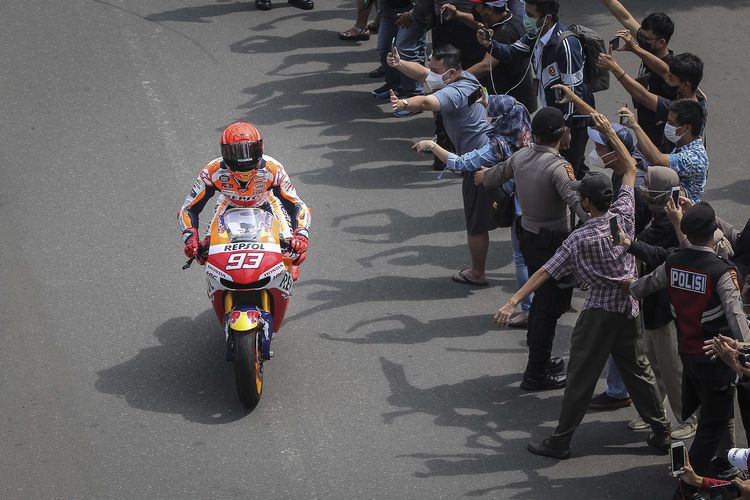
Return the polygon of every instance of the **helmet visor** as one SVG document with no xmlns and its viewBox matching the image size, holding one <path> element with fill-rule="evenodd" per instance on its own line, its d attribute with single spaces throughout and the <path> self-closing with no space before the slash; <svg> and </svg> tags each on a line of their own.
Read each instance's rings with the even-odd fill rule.
<svg viewBox="0 0 750 500">
<path fill-rule="evenodd" d="M 222 156 L 230 170 L 244 172 L 256 169 L 262 156 L 262 144 L 259 140 L 255 142 L 243 142 L 221 145 L 221 150 Z"/>
</svg>

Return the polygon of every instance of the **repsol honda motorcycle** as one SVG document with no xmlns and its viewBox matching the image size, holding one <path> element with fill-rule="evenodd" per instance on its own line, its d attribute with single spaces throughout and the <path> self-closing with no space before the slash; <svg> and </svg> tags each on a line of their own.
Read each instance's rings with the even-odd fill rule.
<svg viewBox="0 0 750 500">
<path fill-rule="evenodd" d="M 257 208 L 233 208 L 227 210 L 213 221 L 208 242 L 201 250 L 208 282 L 208 295 L 216 315 L 224 330 L 226 345 L 226 359 L 234 363 L 235 379 L 239 398 L 246 407 L 253 409 L 260 402 L 264 381 L 263 364 L 272 358 L 271 340 L 282 324 L 294 283 L 292 276 L 294 255 L 280 236 L 279 223 L 271 213 Z M 188 268 L 192 262 L 191 258 L 182 269 Z"/>
</svg>

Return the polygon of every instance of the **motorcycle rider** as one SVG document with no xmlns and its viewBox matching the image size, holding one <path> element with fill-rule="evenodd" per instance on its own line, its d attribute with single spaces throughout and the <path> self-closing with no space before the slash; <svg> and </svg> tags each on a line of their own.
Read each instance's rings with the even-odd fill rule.
<svg viewBox="0 0 750 500">
<path fill-rule="evenodd" d="M 234 122 L 223 131 L 220 143 L 222 156 L 211 161 L 201 170 L 179 212 L 178 217 L 184 240 L 184 253 L 190 259 L 195 258 L 203 265 L 206 259 L 199 254 L 199 248 L 208 245 L 208 237 L 202 243 L 198 237 L 199 214 L 216 191 L 220 192 L 214 212 L 212 222 L 228 208 L 260 208 L 273 214 L 279 222 L 282 239 L 286 240 L 295 256 L 293 263 L 295 268 L 305 260 L 309 241 L 310 211 L 297 193 L 282 164 L 270 156 L 263 154 L 263 138 L 255 126 L 246 122 Z"/>
</svg>

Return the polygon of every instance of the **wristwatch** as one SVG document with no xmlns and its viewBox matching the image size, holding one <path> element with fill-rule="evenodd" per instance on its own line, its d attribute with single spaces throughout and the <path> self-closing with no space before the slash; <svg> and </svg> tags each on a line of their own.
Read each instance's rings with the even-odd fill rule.
<svg viewBox="0 0 750 500">
<path fill-rule="evenodd" d="M 401 99 L 401 101 L 403 104 L 403 109 L 406 110 L 408 106 L 408 100 L 406 99 Z"/>
</svg>

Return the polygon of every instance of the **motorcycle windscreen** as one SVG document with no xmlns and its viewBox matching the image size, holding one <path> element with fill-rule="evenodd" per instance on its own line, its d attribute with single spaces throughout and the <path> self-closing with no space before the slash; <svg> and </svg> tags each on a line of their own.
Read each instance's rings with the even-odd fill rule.
<svg viewBox="0 0 750 500">
<path fill-rule="evenodd" d="M 273 224 L 273 215 L 264 210 L 256 208 L 235 208 L 226 211 L 222 214 L 223 224 L 227 231 L 232 242 L 256 242 L 261 240 L 261 238 L 272 232 Z"/>
</svg>

